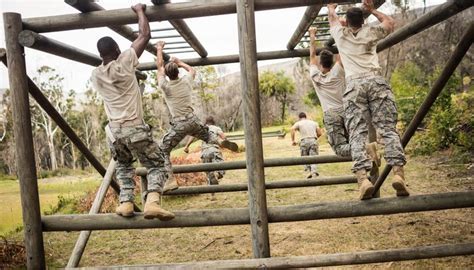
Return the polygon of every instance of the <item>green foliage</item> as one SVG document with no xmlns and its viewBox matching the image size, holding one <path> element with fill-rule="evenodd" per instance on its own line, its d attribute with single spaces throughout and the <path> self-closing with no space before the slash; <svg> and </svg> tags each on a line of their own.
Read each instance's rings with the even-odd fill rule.
<svg viewBox="0 0 474 270">
<path fill-rule="evenodd" d="M 58 200 L 56 204 L 57 205 L 51 205 L 49 209 L 44 211 L 44 215 L 53 215 L 57 213 L 66 214 L 73 214 L 77 212 L 75 207 L 76 203 L 78 200 L 78 198 L 72 196 L 68 196 L 58 195 Z"/>
<path fill-rule="evenodd" d="M 315 107 L 320 106 L 320 101 L 316 93 L 313 89 L 310 89 L 304 97 L 303 100 L 304 104 L 311 107 Z"/>
<path fill-rule="evenodd" d="M 207 114 L 209 113 L 209 105 L 211 101 L 215 100 L 216 96 L 214 92 L 220 85 L 219 81 L 219 77 L 216 70 L 214 66 L 203 66 L 196 68 L 196 78 L 195 78 L 198 94 L 200 98 L 204 108 L 204 113 Z"/>
<path fill-rule="evenodd" d="M 469 152 L 474 150 L 474 140 L 472 134 L 474 121 L 472 115 L 474 115 L 474 99 L 472 91 L 458 93 L 462 85 L 460 75 L 455 72 L 450 78 L 428 113 L 421 126 L 421 131 L 417 132 L 414 137 L 411 144 L 411 148 L 414 154 L 419 154 L 428 155 L 435 151 L 451 148 L 455 148 L 461 152 Z M 430 74 L 426 74 L 417 66 L 411 62 L 407 62 L 397 68 L 393 74 L 391 79 L 391 83 L 396 96 L 399 113 L 399 119 L 404 129 L 407 126 L 427 95 L 429 89 L 431 89 L 441 73 L 441 68 L 435 68 L 434 72 Z"/>
<path fill-rule="evenodd" d="M 284 123 L 285 117 L 286 108 L 290 102 L 290 98 L 291 94 L 294 94 L 296 89 L 294 81 L 289 77 L 285 75 L 283 71 L 275 72 L 270 71 L 266 71 L 259 75 L 259 88 L 261 92 L 265 95 L 269 97 L 275 98 L 281 105 L 281 123 Z"/>
</svg>

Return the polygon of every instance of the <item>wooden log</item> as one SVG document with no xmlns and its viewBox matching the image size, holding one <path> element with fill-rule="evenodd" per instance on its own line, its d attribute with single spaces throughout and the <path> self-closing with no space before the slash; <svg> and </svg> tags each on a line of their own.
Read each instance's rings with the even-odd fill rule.
<svg viewBox="0 0 474 270">
<path fill-rule="evenodd" d="M 377 44 L 377 52 L 380 52 L 432 26 L 441 22 L 474 5 L 474 1 L 470 0 L 452 0 L 438 6 L 429 12 L 420 17 L 414 21 L 406 25 L 395 32 L 391 34 Z"/>
<path fill-rule="evenodd" d="M 327 203 L 327 202 L 288 206 L 268 207 L 269 222 L 289 222 L 328 219 L 395 214 L 414 212 L 430 211 L 474 207 L 474 190 L 464 192 L 456 192 L 410 196 L 402 198 L 398 197 L 372 199 L 365 201 L 348 201 Z M 77 215 L 60 215 L 42 216 L 43 231 L 65 231 L 98 230 L 138 229 L 161 228 L 192 227 L 212 226 L 241 225 L 250 223 L 249 208 L 229 208 L 227 209 L 215 209 L 180 211 L 174 211 L 176 218 L 170 221 L 150 220 L 144 219 L 142 213 L 137 213 L 134 217 L 128 218 L 122 217 L 115 214 Z"/>
<path fill-rule="evenodd" d="M 450 77 L 451 77 L 455 70 L 466 54 L 474 41 L 474 22 L 471 22 L 458 43 L 453 52 L 435 83 L 411 121 L 401 139 L 401 143 L 404 148 L 407 145 L 415 133 L 418 127 L 426 116 L 434 103 L 444 88 Z M 386 165 L 375 184 L 375 193 L 379 190 L 391 170 L 391 165 Z"/>
<path fill-rule="evenodd" d="M 101 176 L 105 176 L 106 170 L 100 162 L 82 141 L 70 126 L 44 95 L 34 82 L 27 76 L 26 76 L 28 83 L 28 89 L 30 94 L 40 106 L 48 115 L 60 128 L 64 133 L 78 149 Z M 117 182 L 113 180 L 111 186 L 118 195 L 120 191 L 120 188 Z M 8 64 L 6 60 L 9 57 L 2 57 L 2 61 L 7 68 Z M 141 211 L 136 205 L 134 207 L 135 211 Z"/>
<path fill-rule="evenodd" d="M 183 59 L 184 62 L 192 66 L 201 66 L 222 64 L 231 63 L 235 63 L 239 62 L 239 55 L 236 54 L 234 55 L 217 56 L 202 58 L 195 58 Z M 297 49 L 290 51 L 286 50 L 272 51 L 257 53 L 257 60 L 269 60 L 300 57 L 305 57 L 309 56 L 309 49 Z M 138 70 L 156 70 L 156 63 L 152 62 L 146 62 L 138 65 Z M 329 49 L 334 53 L 337 53 L 337 51 L 334 47 Z M 317 48 L 317 54 L 319 54 L 323 48 Z"/>
<path fill-rule="evenodd" d="M 265 183 L 265 188 L 268 189 L 296 188 L 303 187 L 309 187 L 320 186 L 333 185 L 346 184 L 357 183 L 356 177 L 352 176 L 339 176 L 337 177 L 320 178 L 314 179 L 296 180 L 274 181 Z M 178 189 L 170 191 L 164 193 L 165 196 L 174 195 L 182 195 L 201 194 L 210 193 L 227 192 L 248 191 L 248 184 L 244 183 L 240 184 L 216 185 L 194 186 L 183 186 Z"/>
<path fill-rule="evenodd" d="M 169 22 L 183 38 L 201 57 L 206 57 L 208 54 L 206 50 L 183 19 L 177 19 L 175 20 L 169 20 Z M 162 1 L 162 3 L 168 3 L 172 2 L 169 0 L 165 0 L 167 1 Z"/>
<path fill-rule="evenodd" d="M 95 214 L 99 213 L 109 187 L 112 182 L 116 166 L 116 162 L 112 159 L 109 164 L 105 175 L 94 200 L 91 208 L 88 214 Z M 81 231 L 78 239 L 74 247 L 66 267 L 68 268 L 73 267 L 77 267 L 82 257 L 83 253 L 88 241 L 92 231 Z"/>
<path fill-rule="evenodd" d="M 21 15 L 17 13 L 3 13 L 6 48 L 8 52 L 8 67 L 9 83 L 11 91 L 11 97 L 13 117 L 13 128 L 15 143 L 16 165 L 18 169 L 17 173 L 19 179 L 20 193 L 22 212 L 24 237 L 24 241 L 26 250 L 26 265 L 28 269 L 46 269 L 42 230 L 37 178 L 31 124 L 31 117 L 29 104 L 28 87 L 24 54 L 24 49 L 17 41 L 18 34 L 22 31 L 22 24 Z"/>
<path fill-rule="evenodd" d="M 376 263 L 437 258 L 457 256 L 464 256 L 474 254 L 474 243 L 461 243 L 459 244 L 449 244 L 381 250 L 364 251 L 345 253 L 328 254 L 308 256 L 277 257 L 254 259 L 242 259 L 206 261 L 183 263 L 176 263 L 153 265 L 127 265 L 113 267 L 117 268 L 131 270 L 138 269 L 143 270 L 147 269 L 160 270 L 176 270 L 199 269 L 203 270 L 214 269 L 293 269 L 335 266 L 352 265 Z M 105 269 L 110 267 L 87 267 L 91 270 L 98 269 Z"/>
<path fill-rule="evenodd" d="M 111 25 L 123 25 L 136 23 L 136 14 L 129 8 L 121 9 L 97 11 L 90 12 L 86 14 L 71 14 L 23 19 L 25 28 L 39 33 L 101 27 L 107 27 Z M 163 4 L 159 6 L 148 6 L 146 10 L 146 15 L 151 22 L 158 21 L 181 19 L 230 14 L 236 13 L 236 0 L 222 0 L 218 1 L 209 1 L 204 4 L 198 1 L 190 2 Z M 255 10 L 266 10 L 297 7 L 302 6 L 321 4 L 326 3 L 321 0 L 281 0 L 277 1 L 271 0 L 256 0 L 255 5 Z M 334 3 L 356 3 L 361 1 L 355 0 L 333 0 Z"/>
<path fill-rule="evenodd" d="M 65 2 L 78 10 L 83 13 L 86 13 L 94 11 L 102 11 L 105 9 L 95 1 L 85 0 L 65 0 Z M 132 28 L 124 25 L 111 25 L 113 26 L 108 26 L 111 30 L 115 32 L 132 42 L 138 37 L 138 34 L 134 32 Z M 146 50 L 155 56 L 156 56 L 157 52 L 156 47 L 149 43 L 146 46 Z M 166 61 L 170 59 L 169 55 L 163 53 L 164 60 Z"/>
<path fill-rule="evenodd" d="M 94 66 L 98 66 L 102 63 L 102 59 L 98 56 L 83 50 L 74 47 L 61 42 L 36 33 L 32 31 L 28 30 L 24 30 L 19 34 L 18 39 L 19 43 L 24 46 L 66 58 L 67 59 Z"/>
<path fill-rule="evenodd" d="M 351 161 L 351 157 L 343 157 L 335 155 L 320 155 L 318 156 L 305 156 L 301 157 L 279 158 L 268 159 L 264 160 L 263 165 L 265 167 L 273 167 L 290 166 L 312 164 L 332 163 L 345 162 Z M 181 173 L 200 172 L 222 170 L 229 170 L 246 169 L 247 165 L 245 159 L 240 161 L 229 161 L 217 163 L 204 163 L 189 165 L 173 165 L 173 173 Z M 136 168 L 136 174 L 140 176 L 146 175 L 146 169 L 142 168 Z M 246 152 L 249 152 L 248 147 Z"/>
<path fill-rule="evenodd" d="M 287 45 L 287 49 L 289 50 L 293 50 L 300 41 L 313 22 L 314 20 L 318 15 L 322 6 L 323 5 L 315 5 L 307 7 L 307 8 L 300 22 L 289 41 Z"/>
<path fill-rule="evenodd" d="M 268 226 L 268 219 L 265 182 L 263 151 L 261 124 L 260 103 L 257 59 L 255 25 L 255 0 L 237 0 L 236 4 L 238 27 L 240 66 L 244 130 L 247 135 L 245 138 L 246 156 L 246 162 L 248 182 L 248 196 L 250 220 L 252 236 L 252 248 L 254 258 L 261 258 L 270 257 L 270 250 Z"/>
</svg>

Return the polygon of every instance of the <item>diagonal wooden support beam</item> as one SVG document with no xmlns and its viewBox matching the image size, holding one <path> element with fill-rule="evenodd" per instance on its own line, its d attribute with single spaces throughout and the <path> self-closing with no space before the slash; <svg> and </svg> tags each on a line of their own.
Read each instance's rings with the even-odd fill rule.
<svg viewBox="0 0 474 270">
<path fill-rule="evenodd" d="M 319 12 L 322 7 L 322 5 L 314 5 L 307 7 L 307 8 L 300 22 L 289 41 L 287 45 L 287 49 L 290 50 L 296 49 L 295 48 L 311 25 L 316 17 L 318 16 Z"/>
<path fill-rule="evenodd" d="M 474 41 L 474 22 L 471 22 L 469 26 L 458 43 L 442 72 L 434 84 L 432 88 L 409 124 L 401 139 L 402 146 L 405 148 L 415 133 L 419 125 L 420 125 L 441 92 L 451 76 L 468 51 Z M 379 190 L 392 168 L 390 165 L 386 165 L 374 186 L 375 186 L 375 193 Z"/>
<path fill-rule="evenodd" d="M 90 209 L 89 214 L 95 214 L 99 213 L 109 187 L 112 182 L 116 166 L 116 162 L 112 159 L 109 163 L 106 173 L 100 186 L 97 192 L 96 196 Z M 81 232 L 75 245 L 70 258 L 67 264 L 66 268 L 73 267 L 77 267 L 82 257 L 83 253 L 88 241 L 92 231 L 81 231 Z"/>
<path fill-rule="evenodd" d="M 183 19 L 175 19 L 173 20 L 169 20 L 169 22 L 183 38 L 201 57 L 206 57 L 208 54 L 206 50 Z M 171 0 L 162 0 L 161 3 L 171 3 Z M 152 1 L 155 5 L 159 5 L 160 4 L 155 4 L 158 1 Z"/>
<path fill-rule="evenodd" d="M 108 10 L 90 12 L 86 14 L 70 14 L 53 16 L 30 18 L 22 20 L 25 28 L 39 33 L 48 32 L 101 27 L 107 27 L 111 25 L 123 25 L 136 23 L 136 14 L 129 8 L 124 9 Z M 146 10 L 146 15 L 150 21 L 158 21 L 191 18 L 229 14 L 236 13 L 236 0 L 221 0 L 219 1 L 208 1 L 205 3 L 199 1 L 167 4 L 156 6 L 148 6 Z M 277 1 L 271 0 L 255 0 L 255 11 L 288 8 L 320 4 L 328 2 L 323 0 L 281 0 Z M 357 3 L 361 0 L 331 0 L 335 3 Z"/>
<path fill-rule="evenodd" d="M 66 3 L 83 13 L 86 13 L 94 11 L 104 11 L 105 9 L 94 1 L 88 0 L 65 0 Z M 125 25 L 111 25 L 113 26 L 108 26 L 111 30 L 115 32 L 132 42 L 138 37 L 137 33 L 133 31 L 133 29 Z M 148 43 L 145 49 L 150 53 L 156 56 L 157 51 L 155 47 L 150 43 Z M 164 60 L 167 61 L 169 60 L 169 55 L 164 54 Z"/>
<path fill-rule="evenodd" d="M 431 211 L 462 208 L 474 208 L 474 191 L 466 191 L 464 192 L 455 192 L 419 195 L 401 198 L 397 197 L 372 199 L 365 201 L 359 201 L 327 202 L 297 205 L 268 207 L 268 221 L 274 223 L 356 217 L 379 215 L 386 215 L 415 212 Z M 134 217 L 128 218 L 121 217 L 115 214 L 102 214 L 90 215 L 86 214 L 72 215 L 54 215 L 42 217 L 43 231 L 113 230 L 132 229 L 165 228 L 239 225 L 250 224 L 250 214 L 248 208 L 228 208 L 224 209 L 213 209 L 174 211 L 176 215 L 175 219 L 168 221 L 161 221 L 157 219 L 149 220 L 143 218 L 143 214 L 137 213 Z"/>
</svg>

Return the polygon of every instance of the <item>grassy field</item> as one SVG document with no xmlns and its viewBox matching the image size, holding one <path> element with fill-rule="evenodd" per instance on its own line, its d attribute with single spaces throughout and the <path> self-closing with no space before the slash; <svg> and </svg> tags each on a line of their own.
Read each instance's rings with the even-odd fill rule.
<svg viewBox="0 0 474 270">
<path fill-rule="evenodd" d="M 57 206 L 58 202 L 61 198 L 67 200 L 84 195 L 88 191 L 97 188 L 100 183 L 99 181 L 99 177 L 95 175 L 83 175 L 82 173 L 77 176 L 66 176 L 43 179 L 39 179 L 39 188 L 41 212 L 49 211 L 53 208 Z M 11 231 L 18 230 L 22 225 L 22 215 L 21 210 L 19 184 L 17 180 L 2 180 L 0 183 L 0 204 L 2 207 L 0 211 L 0 235 L 8 235 Z"/>
<path fill-rule="evenodd" d="M 380 216 L 286 223 L 270 224 L 271 256 L 289 256 L 310 255 L 409 247 L 474 241 L 474 221 L 473 208 L 452 210 Z M 81 262 L 81 266 L 143 264 L 151 264 L 225 259 L 252 258 L 250 226 L 242 226 L 108 231 L 93 232 Z M 451 165 L 445 162 L 446 158 L 442 156 L 427 158 L 419 157 L 410 159 L 405 171 L 412 194 L 421 194 L 469 190 L 474 188 L 474 168 L 469 168 L 465 165 Z M 358 194 L 356 184 L 344 185 L 274 190 L 267 191 L 268 206 L 291 205 L 319 202 L 348 201 L 356 199 Z M 246 207 L 248 202 L 248 196 L 246 192 L 216 194 L 217 201 L 211 201 L 209 194 L 190 196 L 165 197 L 163 204 L 166 208 L 174 210 L 217 208 Z M 44 234 L 48 264 L 53 267 L 64 267 L 79 233 L 56 232 Z M 464 269 L 471 268 L 474 263 L 474 256 L 354 266 L 356 268 L 370 269 L 376 267 L 395 269 L 406 268 L 457 268 Z M 264 158 L 289 157 L 300 155 L 298 147 L 292 146 L 288 135 L 285 139 L 269 138 L 264 139 Z M 270 168 L 265 169 L 266 181 L 291 180 L 299 180 L 304 181 L 305 173 L 302 166 Z M 321 177 L 350 174 L 350 163 L 324 164 L 318 166 Z M 246 181 L 246 170 L 228 171 L 221 184 L 241 183 Z M 225 160 L 241 160 L 245 158 L 245 153 L 236 154 L 224 151 Z M 382 197 L 392 197 L 395 193 L 387 183 L 382 188 Z M 320 155 L 333 154 L 326 142 L 321 142 Z M 199 144 L 194 144 L 190 155 L 195 157 L 199 155 L 197 148 Z M 182 151 L 176 151 L 173 155 L 180 155 Z M 21 237 L 20 233 L 11 237 Z"/>
</svg>

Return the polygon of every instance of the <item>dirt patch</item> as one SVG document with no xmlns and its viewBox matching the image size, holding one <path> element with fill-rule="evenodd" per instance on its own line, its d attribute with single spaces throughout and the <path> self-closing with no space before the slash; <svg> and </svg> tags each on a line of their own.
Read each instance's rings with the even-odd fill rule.
<svg viewBox="0 0 474 270">
<path fill-rule="evenodd" d="M 4 237 L 0 235 L 0 269 L 11 269 L 20 268 L 26 265 L 26 250 L 23 244 L 17 241 L 9 241 Z"/>
</svg>

